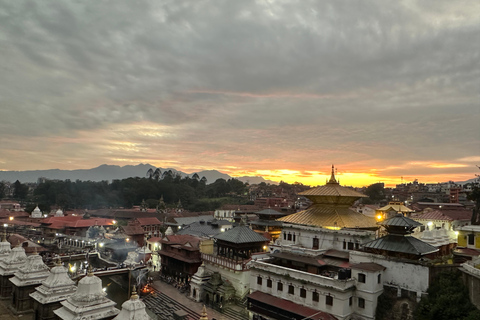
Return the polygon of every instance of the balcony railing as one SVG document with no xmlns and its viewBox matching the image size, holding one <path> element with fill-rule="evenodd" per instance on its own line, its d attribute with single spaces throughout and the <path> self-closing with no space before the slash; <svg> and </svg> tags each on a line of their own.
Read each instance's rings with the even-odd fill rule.
<svg viewBox="0 0 480 320">
<path fill-rule="evenodd" d="M 355 280 L 351 278 L 350 279 L 342 280 L 310 273 L 293 269 L 275 265 L 269 263 L 258 261 L 253 261 L 251 264 L 251 268 L 260 271 L 276 274 L 282 277 L 286 277 L 295 281 L 311 283 L 321 286 L 326 286 L 334 288 L 343 291 L 349 289 L 355 285 Z"/>
<path fill-rule="evenodd" d="M 202 260 L 209 262 L 207 263 L 215 264 L 224 268 L 226 268 L 237 271 L 244 271 L 249 269 L 249 266 L 247 264 L 250 260 L 251 259 L 245 260 L 240 260 L 238 261 L 231 259 L 225 257 L 208 254 L 202 253 Z"/>
</svg>

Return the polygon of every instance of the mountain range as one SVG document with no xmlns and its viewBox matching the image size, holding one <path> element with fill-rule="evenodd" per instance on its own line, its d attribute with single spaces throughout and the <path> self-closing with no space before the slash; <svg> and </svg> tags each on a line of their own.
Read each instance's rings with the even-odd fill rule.
<svg viewBox="0 0 480 320">
<path fill-rule="evenodd" d="M 72 181 L 78 180 L 85 181 L 111 181 L 117 179 L 124 179 L 132 177 L 146 177 L 149 169 L 155 170 L 157 168 L 149 164 L 128 165 L 124 166 L 110 165 L 103 164 L 95 168 L 89 169 L 67 170 L 54 169 L 46 170 L 16 171 L 0 171 L 0 181 L 5 181 L 14 182 L 18 180 L 23 183 L 36 182 L 41 178 L 64 180 L 70 179 Z M 227 180 L 233 178 L 227 174 L 222 173 L 216 170 L 204 170 L 196 173 L 201 177 L 205 177 L 208 183 L 212 183 L 221 178 Z M 257 184 L 263 182 L 273 184 L 278 183 L 259 176 L 234 177 L 243 182 L 247 182 L 251 184 Z M 170 170 L 175 173 L 179 173 L 182 177 L 191 176 L 195 173 L 188 174 L 172 168 L 159 168 L 162 172 Z"/>
</svg>

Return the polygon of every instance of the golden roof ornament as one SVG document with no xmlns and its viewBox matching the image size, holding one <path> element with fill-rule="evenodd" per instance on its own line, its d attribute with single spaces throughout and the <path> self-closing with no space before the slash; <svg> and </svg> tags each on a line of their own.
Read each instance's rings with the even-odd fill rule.
<svg viewBox="0 0 480 320">
<path fill-rule="evenodd" d="M 208 320 L 206 309 L 206 306 L 204 305 L 202 310 L 201 317 L 200 316 L 199 320 Z"/>
<path fill-rule="evenodd" d="M 57 266 L 61 266 L 63 265 L 61 260 L 60 256 L 57 256 L 56 260 L 55 263 L 56 261 L 55 265 Z"/>
<path fill-rule="evenodd" d="M 330 180 L 326 183 L 329 184 L 338 184 L 338 183 L 335 177 L 335 171 L 334 166 L 332 163 L 332 168 Z"/>
<path fill-rule="evenodd" d="M 140 298 L 139 297 L 136 291 L 136 287 L 135 284 L 132 288 L 132 294 L 130 298 L 131 300 L 135 300 Z"/>
</svg>

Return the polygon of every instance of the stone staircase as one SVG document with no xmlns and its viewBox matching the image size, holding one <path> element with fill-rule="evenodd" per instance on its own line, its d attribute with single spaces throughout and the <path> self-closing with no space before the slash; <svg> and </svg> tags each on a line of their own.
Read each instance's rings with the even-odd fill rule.
<svg viewBox="0 0 480 320">
<path fill-rule="evenodd" d="M 175 311 L 182 310 L 186 312 L 188 320 L 197 320 L 200 318 L 200 314 L 181 304 L 163 293 L 159 292 L 158 290 L 154 289 L 154 293 L 147 296 L 143 299 L 143 301 L 148 309 L 155 313 L 159 319 L 166 320 L 173 320 L 173 314 Z"/>
</svg>

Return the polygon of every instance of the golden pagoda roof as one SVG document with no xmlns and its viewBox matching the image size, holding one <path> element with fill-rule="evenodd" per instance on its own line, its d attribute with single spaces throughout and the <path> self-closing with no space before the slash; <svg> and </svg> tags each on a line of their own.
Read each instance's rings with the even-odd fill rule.
<svg viewBox="0 0 480 320">
<path fill-rule="evenodd" d="M 303 211 L 283 217 L 276 220 L 288 223 L 314 226 L 335 229 L 348 228 L 378 228 L 374 218 L 366 216 L 349 208 L 358 199 L 367 196 L 348 188 L 340 186 L 339 182 L 335 179 L 334 168 L 332 164 L 332 171 L 330 180 L 325 185 L 305 191 L 299 194 L 305 196 L 313 201 L 313 205 Z"/>
<path fill-rule="evenodd" d="M 335 197 L 356 198 L 348 201 L 353 203 L 355 200 L 367 196 L 363 194 L 349 188 L 341 186 L 335 177 L 334 171 L 334 167 L 332 164 L 332 170 L 330 179 L 325 185 L 310 189 L 298 194 L 305 196 L 313 201 L 317 203 L 319 199 L 322 203 L 322 197 Z M 333 203 L 330 200 L 329 203 Z"/>
<path fill-rule="evenodd" d="M 343 228 L 379 228 L 374 218 L 366 216 L 347 207 L 342 206 L 315 204 L 305 210 L 288 216 L 277 219 L 277 221 L 281 221 L 287 223 L 306 225 L 311 225 L 320 227 L 340 229 Z"/>
</svg>

